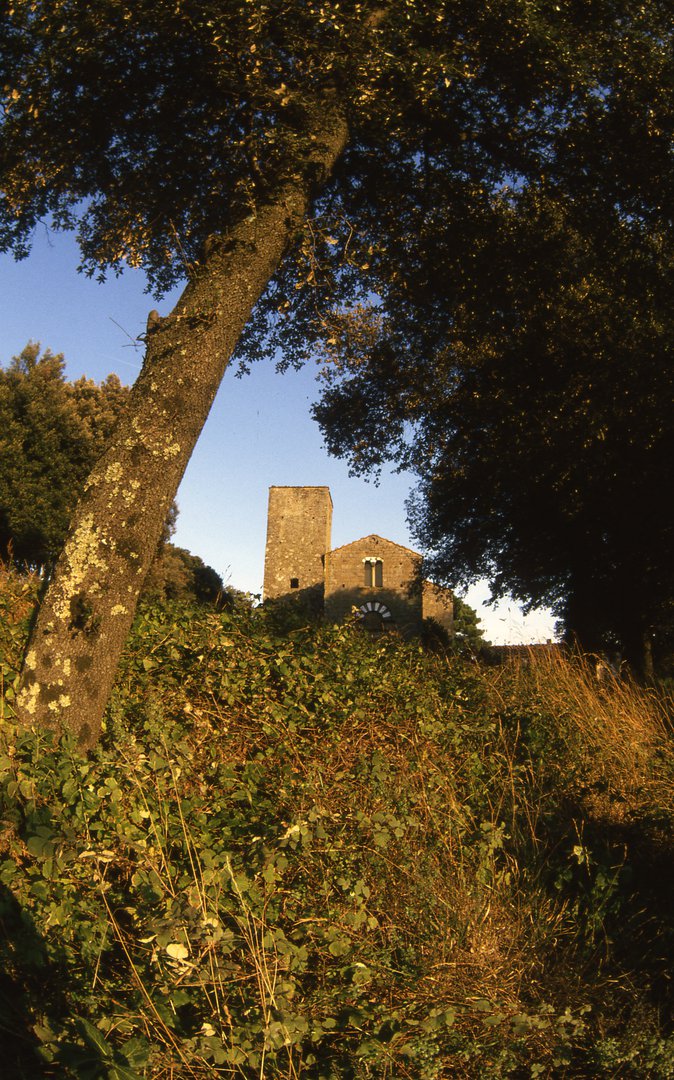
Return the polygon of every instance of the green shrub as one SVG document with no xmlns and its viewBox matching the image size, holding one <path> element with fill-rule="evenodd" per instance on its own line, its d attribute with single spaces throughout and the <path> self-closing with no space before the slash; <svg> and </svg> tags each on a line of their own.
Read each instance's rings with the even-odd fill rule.
<svg viewBox="0 0 674 1080">
<path fill-rule="evenodd" d="M 672 809 L 664 803 L 669 746 L 654 716 L 640 718 L 644 747 L 621 787 L 615 725 L 602 763 L 600 731 L 587 754 L 571 700 L 560 710 L 544 691 L 555 673 L 485 671 L 388 636 L 373 641 L 348 627 L 283 629 L 264 609 L 216 613 L 176 604 L 142 611 L 125 656 L 101 746 L 85 758 L 68 739 L 15 730 L 6 720 L 0 753 L 0 913 L 5 931 L 0 1024 L 14 1076 L 124 1077 L 410 1078 L 533 1076 L 671 1076 L 674 1051 L 666 1025 L 667 993 L 653 988 L 672 959 L 672 915 L 636 854 L 648 839 L 654 859 L 665 853 Z"/>
</svg>

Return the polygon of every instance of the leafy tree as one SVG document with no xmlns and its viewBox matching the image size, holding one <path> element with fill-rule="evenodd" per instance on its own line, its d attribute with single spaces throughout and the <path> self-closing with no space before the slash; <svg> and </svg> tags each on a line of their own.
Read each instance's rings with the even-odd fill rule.
<svg viewBox="0 0 674 1080">
<path fill-rule="evenodd" d="M 454 595 L 453 647 L 463 655 L 475 655 L 480 653 L 487 643 L 484 638 L 484 630 L 479 626 L 480 620 L 475 610 L 460 597 Z"/>
<path fill-rule="evenodd" d="M 674 384 L 669 356 L 674 346 L 674 325 L 670 299 L 674 286 L 672 237 L 660 227 L 613 210 L 605 197 L 572 200 L 545 184 L 521 194 L 507 193 L 492 201 L 490 227 L 466 217 L 452 252 L 443 253 L 454 313 L 452 326 L 425 325 L 412 350 L 403 315 L 362 311 L 343 320 L 342 362 L 332 369 L 322 403 L 316 411 L 335 453 L 351 453 L 357 470 L 375 467 L 389 455 L 421 477 L 410 510 L 415 534 L 433 554 L 432 570 L 442 577 L 467 582 L 487 575 L 497 596 L 510 592 L 527 605 L 550 604 L 567 630 L 588 649 L 617 648 L 648 675 L 652 640 L 663 652 L 674 627 L 674 512 L 664 495 L 674 483 L 674 440 L 670 415 Z"/>
<path fill-rule="evenodd" d="M 66 379 L 64 358 L 47 350 L 40 355 L 40 346 L 30 342 L 18 357 L 14 357 L 6 368 L 0 368 L 0 552 L 18 567 L 41 571 L 51 569 L 67 535 L 69 520 L 92 467 L 106 447 L 130 391 L 112 374 L 99 385 L 83 376 L 72 383 Z M 197 556 L 168 543 L 175 530 L 178 508 L 172 503 L 143 591 L 165 598 L 187 594 L 202 602 L 214 602 L 223 589 L 221 578 Z"/>
<path fill-rule="evenodd" d="M 227 602 L 231 590 L 226 591 L 221 577 L 213 568 L 205 564 L 200 557 L 170 543 L 165 543 L 162 547 L 146 578 L 143 594 L 148 599 L 162 601 L 180 599 L 192 599 L 198 603 L 215 605 Z"/>
<path fill-rule="evenodd" d="M 504 0 L 476 5 L 472 1 L 346 0 L 342 3 L 190 0 L 185 3 L 16 0 L 3 19 L 3 34 L 0 246 L 25 254 L 35 223 L 46 218 L 59 228 L 78 228 L 84 269 L 91 273 L 142 264 L 158 291 L 187 277 L 186 289 L 169 317 L 148 319 L 145 362 L 113 444 L 92 474 L 28 647 L 21 699 L 22 715 L 33 722 L 68 724 L 85 743 L 95 740 L 122 646 L 163 522 L 227 364 L 240 338 L 240 357 L 250 359 L 280 341 L 292 363 L 323 327 L 328 307 L 379 291 L 396 275 L 419 284 L 406 303 L 423 314 L 442 265 L 418 241 L 437 220 L 445 246 L 465 212 L 488 213 L 488 194 L 507 181 L 522 189 L 549 170 L 569 187 L 600 171 L 603 185 L 624 172 L 634 213 L 647 214 L 671 197 L 671 158 L 667 136 L 671 101 L 662 90 L 672 26 L 667 3 L 601 0 L 591 5 Z M 633 150 L 644 149 L 640 168 L 609 150 L 614 131 L 631 124 Z M 452 312 L 440 295 L 434 320 L 448 324 Z"/>
<path fill-rule="evenodd" d="M 45 351 L 40 355 L 39 345 L 30 344 L 4 368 L 0 368 L 0 553 L 9 554 L 16 563 L 36 569 L 50 566 L 64 543 L 70 517 L 90 470 L 108 442 L 129 390 L 112 374 L 100 385 L 83 377 L 71 383 L 66 380 L 64 356 Z"/>
<path fill-rule="evenodd" d="M 427 648 L 472 659 L 482 652 L 489 643 L 484 640 L 483 631 L 479 625 L 480 621 L 475 610 L 455 594 L 453 608 L 453 621 L 451 632 L 431 616 L 424 619 L 421 631 L 421 641 Z"/>
</svg>

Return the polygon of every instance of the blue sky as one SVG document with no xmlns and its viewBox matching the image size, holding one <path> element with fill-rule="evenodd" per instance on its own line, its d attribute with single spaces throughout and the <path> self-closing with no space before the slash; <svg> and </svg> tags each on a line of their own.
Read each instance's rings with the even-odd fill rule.
<svg viewBox="0 0 674 1080">
<path fill-rule="evenodd" d="M 372 533 L 415 548 L 407 527 L 404 504 L 411 487 L 409 476 L 386 474 L 378 485 L 349 477 L 346 463 L 330 458 L 308 410 L 317 393 L 313 369 L 279 375 L 271 364 L 259 364 L 243 379 L 228 371 L 178 493 L 179 517 L 175 542 L 199 555 L 233 587 L 260 593 L 263 571 L 267 496 L 269 485 L 329 485 L 333 500 L 333 547 Z M 132 383 L 142 363 L 142 349 L 133 343 L 144 332 L 148 311 L 155 306 L 165 315 L 173 304 L 170 296 L 158 304 L 144 291 L 145 281 L 140 271 L 128 271 L 102 285 L 77 273 L 78 252 L 72 237 L 37 230 L 32 257 L 17 264 L 10 256 L 0 256 L 0 363 L 5 364 L 31 340 L 65 356 L 69 378 L 85 375 L 99 382 L 113 371 L 126 383 Z M 513 602 L 484 608 L 489 588 L 480 584 L 467 592 L 466 599 L 477 609 L 487 636 L 495 643 L 540 641 L 553 637 L 553 621 L 545 611 L 524 617 Z"/>
</svg>

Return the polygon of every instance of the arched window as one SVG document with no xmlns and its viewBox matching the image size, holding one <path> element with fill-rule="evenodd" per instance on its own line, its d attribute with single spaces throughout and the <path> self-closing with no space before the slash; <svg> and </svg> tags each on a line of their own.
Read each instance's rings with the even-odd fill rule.
<svg viewBox="0 0 674 1080">
<path fill-rule="evenodd" d="M 382 560 L 375 557 L 367 557 L 363 559 L 364 569 L 364 583 L 365 587 L 375 587 L 379 588 L 383 587 L 383 564 Z"/>
<path fill-rule="evenodd" d="M 360 607 L 358 611 L 361 621 L 361 628 L 371 633 L 379 633 L 393 626 L 392 614 L 388 608 L 383 604 L 377 601 L 369 601 Z"/>
</svg>

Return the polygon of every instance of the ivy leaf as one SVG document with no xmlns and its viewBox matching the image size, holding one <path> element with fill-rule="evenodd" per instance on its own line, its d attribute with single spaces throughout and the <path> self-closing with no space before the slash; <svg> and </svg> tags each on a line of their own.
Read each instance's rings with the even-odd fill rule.
<svg viewBox="0 0 674 1080">
<path fill-rule="evenodd" d="M 166 952 L 172 959 L 181 960 L 187 959 L 189 955 L 189 951 L 183 944 L 174 942 L 166 946 Z"/>
<path fill-rule="evenodd" d="M 96 1051 L 102 1058 L 107 1058 L 112 1059 L 113 1055 L 113 1050 L 98 1028 L 84 1018 L 78 1018 L 76 1021 L 76 1027 L 86 1045 L 91 1049 Z"/>
</svg>

